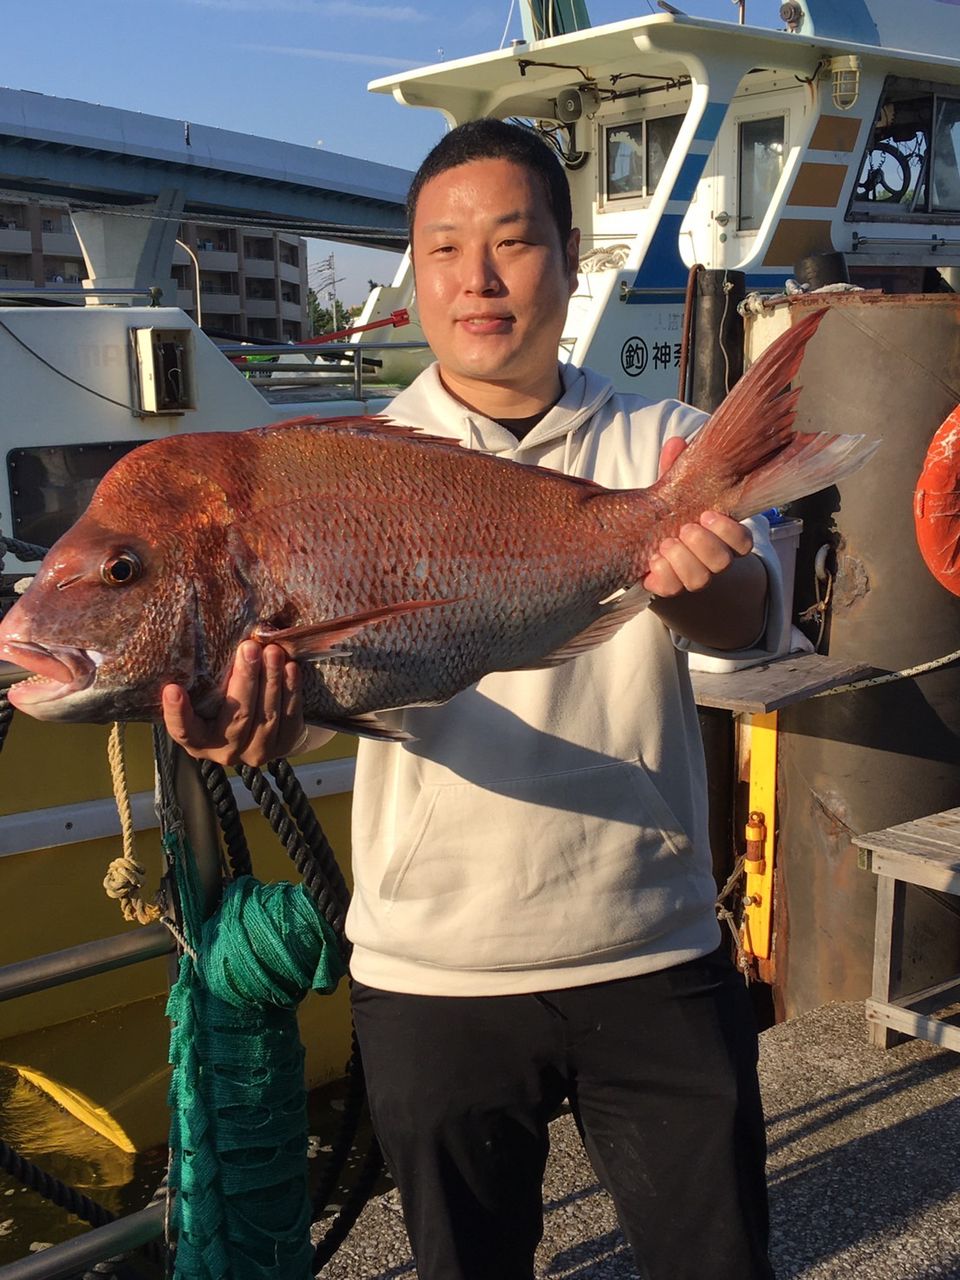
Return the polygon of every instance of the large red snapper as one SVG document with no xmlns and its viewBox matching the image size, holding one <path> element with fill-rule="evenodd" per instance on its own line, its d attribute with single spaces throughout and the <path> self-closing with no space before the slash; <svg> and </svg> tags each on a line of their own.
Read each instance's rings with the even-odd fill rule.
<svg viewBox="0 0 960 1280">
<path fill-rule="evenodd" d="M 861 437 L 792 433 L 796 391 L 784 392 L 821 315 L 800 322 L 764 353 L 666 475 L 648 490 L 606 490 L 593 483 L 497 459 L 373 419 L 304 420 L 240 433 L 199 434 L 150 442 L 122 458 L 102 480 L 84 516 L 50 549 L 32 586 L 0 625 L 0 655 L 36 673 L 10 690 L 13 705 L 40 719 L 97 721 L 156 719 L 165 682 L 184 684 L 201 711 L 216 707 L 237 645 L 244 637 L 276 641 L 303 664 L 306 716 L 313 722 L 350 731 L 394 736 L 375 717 L 383 709 L 442 702 L 489 672 L 551 665 L 594 647 L 648 601 L 639 585 L 661 541 L 709 507 L 740 518 L 826 486 L 857 467 L 875 448 Z"/>
</svg>

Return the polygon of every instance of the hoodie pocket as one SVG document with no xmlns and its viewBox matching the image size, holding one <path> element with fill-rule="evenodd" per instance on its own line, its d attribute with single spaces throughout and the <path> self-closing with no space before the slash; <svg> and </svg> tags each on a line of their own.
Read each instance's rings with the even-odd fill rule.
<svg viewBox="0 0 960 1280">
<path fill-rule="evenodd" d="M 681 825 L 640 761 L 632 761 L 476 787 L 470 784 L 444 784 L 425 789 L 380 882 L 378 915 L 385 937 L 365 944 L 427 963 L 456 968 L 508 968 L 542 964 L 644 944 L 675 924 L 694 898 L 699 911 L 703 885 L 692 895 L 691 884 L 704 878 L 702 868 Z"/>
</svg>

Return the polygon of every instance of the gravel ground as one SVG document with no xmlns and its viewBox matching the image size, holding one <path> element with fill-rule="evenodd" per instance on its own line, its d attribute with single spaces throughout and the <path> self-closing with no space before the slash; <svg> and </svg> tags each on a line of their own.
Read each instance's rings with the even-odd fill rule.
<svg viewBox="0 0 960 1280">
<path fill-rule="evenodd" d="M 960 1056 L 921 1042 L 908 1042 L 886 1053 L 867 1045 L 863 1004 L 828 1005 L 761 1035 L 761 1075 L 767 1115 L 774 1262 L 779 1280 L 960 1280 Z M 537 1280 L 637 1280 L 608 1198 L 598 1187 L 569 1115 L 552 1125 L 552 1148 L 545 1181 L 545 1235 L 537 1256 Z M 320 1276 L 325 1280 L 416 1280 L 395 1190 L 371 1201 L 351 1234 Z"/>
</svg>

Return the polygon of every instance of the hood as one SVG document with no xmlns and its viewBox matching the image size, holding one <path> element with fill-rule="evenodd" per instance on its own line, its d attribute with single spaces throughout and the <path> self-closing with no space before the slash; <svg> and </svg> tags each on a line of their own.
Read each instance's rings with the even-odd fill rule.
<svg viewBox="0 0 960 1280">
<path fill-rule="evenodd" d="M 565 440 L 565 456 L 568 462 L 574 435 L 615 392 L 608 379 L 592 371 L 567 364 L 559 365 L 563 390 L 559 400 L 521 441 L 505 427 L 464 405 L 449 393 L 440 379 L 438 363 L 434 363 L 421 373 L 409 387 L 399 393 L 386 410 L 386 416 L 398 422 L 410 424 L 427 433 L 451 437 L 476 450 L 525 462 L 537 462 L 549 446 Z"/>
</svg>

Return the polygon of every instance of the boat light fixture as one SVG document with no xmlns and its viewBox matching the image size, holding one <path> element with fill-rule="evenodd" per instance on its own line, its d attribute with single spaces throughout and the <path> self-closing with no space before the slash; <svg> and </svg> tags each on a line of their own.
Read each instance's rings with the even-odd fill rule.
<svg viewBox="0 0 960 1280">
<path fill-rule="evenodd" d="M 859 57 L 855 55 L 833 57 L 827 61 L 826 68 L 831 73 L 833 105 L 839 110 L 851 110 L 855 105 L 859 96 L 861 63 Z"/>
</svg>

